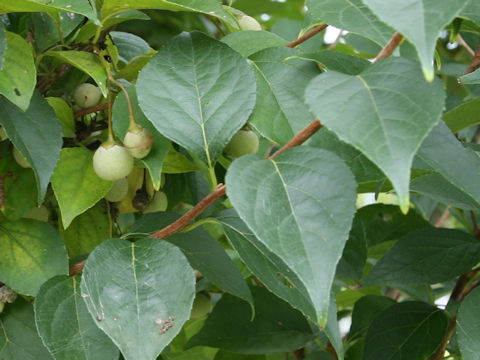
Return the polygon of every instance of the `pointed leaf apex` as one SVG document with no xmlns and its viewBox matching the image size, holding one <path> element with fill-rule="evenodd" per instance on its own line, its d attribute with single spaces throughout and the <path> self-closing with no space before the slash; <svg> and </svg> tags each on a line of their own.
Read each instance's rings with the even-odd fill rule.
<svg viewBox="0 0 480 360">
<path fill-rule="evenodd" d="M 410 204 L 408 194 L 406 197 L 400 198 L 399 199 L 399 204 L 401 212 L 405 215 L 407 214 L 409 210 L 409 206 Z"/>
<path fill-rule="evenodd" d="M 429 83 L 433 82 L 434 78 L 434 71 L 433 67 L 429 67 L 429 68 L 422 67 L 422 70 L 425 78 Z"/>
</svg>

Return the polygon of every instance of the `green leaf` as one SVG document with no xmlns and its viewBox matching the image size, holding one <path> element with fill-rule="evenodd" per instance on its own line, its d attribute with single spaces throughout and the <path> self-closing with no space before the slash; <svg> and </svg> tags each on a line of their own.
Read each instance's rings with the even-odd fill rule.
<svg viewBox="0 0 480 360">
<path fill-rule="evenodd" d="M 431 227 L 431 224 L 417 213 L 412 211 L 405 215 L 400 212 L 397 206 L 380 204 L 374 204 L 363 207 L 356 212 L 355 219 L 363 223 L 366 233 L 367 246 L 370 247 L 398 239 L 413 231 Z"/>
<path fill-rule="evenodd" d="M 470 73 L 459 77 L 459 79 L 460 83 L 466 85 L 471 85 L 480 84 L 480 70 L 478 69 Z"/>
<path fill-rule="evenodd" d="M 351 75 L 356 75 L 367 69 L 371 63 L 368 60 L 338 52 L 334 51 L 327 50 L 323 50 L 318 52 L 306 54 L 300 54 L 299 56 L 300 58 L 313 60 L 321 64 L 329 70 L 331 70 Z"/>
<path fill-rule="evenodd" d="M 197 12 L 216 17 L 235 28 L 239 27 L 238 25 L 233 17 L 227 12 L 223 8 L 220 2 L 216 0 L 131 0 L 127 3 L 122 3 L 116 0 L 104 0 L 101 10 L 102 18 L 102 22 L 113 15 L 123 10 L 140 9 L 152 9 L 165 10 L 180 11 Z"/>
<path fill-rule="evenodd" d="M 340 330 L 337 315 L 337 308 L 334 296 L 330 296 L 330 305 L 328 311 L 328 318 L 327 323 L 324 329 L 324 331 L 336 353 L 338 360 L 344 360 L 344 353 L 342 335 L 341 337 Z"/>
<path fill-rule="evenodd" d="M 443 122 L 440 122 L 431 132 L 424 141 L 417 154 L 418 157 L 434 170 L 440 174 L 446 181 L 455 187 L 462 196 L 467 198 L 472 205 L 476 205 L 476 209 L 480 209 L 480 189 L 478 185 L 480 182 L 480 159 L 471 148 L 464 148 Z"/>
<path fill-rule="evenodd" d="M 204 276 L 210 281 L 225 291 L 246 301 L 253 305 L 253 300 L 249 289 L 238 268 L 219 243 L 209 235 L 206 231 L 201 228 L 196 228 L 186 233 L 176 233 L 165 240 L 180 248 L 193 268 L 197 269 Z M 127 235 L 153 233 L 177 220 L 180 216 L 170 213 L 163 212 L 155 214 L 147 214 L 143 216 L 132 226 Z"/>
<path fill-rule="evenodd" d="M 6 34 L 5 27 L 3 23 L 4 22 L 0 22 L 0 71 L 2 70 L 4 65 L 5 57 L 7 46 Z"/>
<path fill-rule="evenodd" d="M 230 209 L 222 212 L 218 214 L 218 219 L 223 225 L 225 233 L 229 241 L 247 267 L 265 286 L 269 290 L 312 319 L 316 318 L 315 311 L 306 288 L 293 271 L 277 256 L 258 240 L 252 232 L 238 216 L 234 210 Z"/>
<path fill-rule="evenodd" d="M 439 36 L 444 27 L 451 22 L 462 9 L 469 0 L 449 0 L 440 2 L 428 0 L 405 0 L 401 2 L 394 0 L 364 0 L 364 3 L 382 20 L 394 28 L 408 39 L 416 48 L 422 67 L 425 78 L 430 82 L 434 80 L 434 73 L 433 60 L 436 43 Z"/>
<path fill-rule="evenodd" d="M 3 67 L 0 71 L 0 93 L 17 106 L 24 111 L 28 109 L 35 86 L 36 82 L 36 70 L 33 55 L 28 43 L 20 35 L 9 32 L 5 32 L 6 50 L 4 56 Z"/>
<path fill-rule="evenodd" d="M 184 155 L 175 150 L 174 147 L 170 147 L 170 148 L 164 160 L 163 165 L 162 171 L 167 174 L 174 174 L 190 172 L 197 171 L 200 169 Z"/>
<path fill-rule="evenodd" d="M 65 231 L 61 225 L 60 228 L 60 233 L 64 241 L 70 258 L 73 259 L 80 256 L 88 254 L 103 241 L 111 236 L 111 221 L 105 203 L 100 202 L 84 212 L 73 220 Z"/>
<path fill-rule="evenodd" d="M 111 341 L 97 326 L 89 313 L 80 293 L 80 277 L 57 276 L 43 284 L 35 300 L 35 320 L 38 331 L 44 343 L 56 360 L 68 360 L 73 359 L 92 360 L 101 358 L 107 360 L 117 360 L 119 356 L 119 351 Z"/>
<path fill-rule="evenodd" d="M 66 148 L 62 149 L 60 159 L 57 167 L 52 177 L 52 186 L 60 208 L 62 216 L 62 224 L 65 229 L 68 227 L 75 217 L 81 214 L 94 205 L 102 198 L 106 195 L 113 185 L 113 182 L 103 180 L 98 177 L 93 168 L 93 152 L 83 148 L 78 147 L 76 148 Z"/>
<path fill-rule="evenodd" d="M 138 104 L 137 94 L 134 85 L 127 88 L 131 102 L 136 122 L 140 125 L 148 130 L 153 135 L 153 141 L 150 153 L 144 158 L 140 160 L 148 170 L 153 182 L 155 189 L 160 189 L 161 177 L 164 160 L 171 147 L 171 142 L 157 131 L 143 113 Z M 125 94 L 122 92 L 115 100 L 113 111 L 113 129 L 117 137 L 123 140 L 128 129 L 130 119 L 128 105 Z"/>
<path fill-rule="evenodd" d="M 381 46 L 385 45 L 392 36 L 394 31 L 389 26 L 384 23 L 360 0 L 307 0 L 306 4 L 311 15 L 329 24 L 341 29 L 364 36 L 374 41 Z"/>
<path fill-rule="evenodd" d="M 96 11 L 90 4 L 89 0 L 77 0 L 73 1 L 69 0 L 57 0 L 53 1 L 37 0 L 16 0 L 14 1 L 8 1 L 0 3 L 0 13 L 17 12 L 62 12 L 62 11 L 81 14 L 87 17 L 93 21 L 99 24 L 97 17 Z"/>
<path fill-rule="evenodd" d="M 255 108 L 249 121 L 266 137 L 279 144 L 285 144 L 296 134 L 305 128 L 315 118 L 304 102 L 303 97 L 306 86 L 311 78 L 318 74 L 318 68 L 314 63 L 296 59 L 287 60 L 288 57 L 293 57 L 298 54 L 298 50 L 282 47 L 265 50 L 250 56 L 257 80 L 257 100 Z"/>
<path fill-rule="evenodd" d="M 229 198 L 242 219 L 261 242 L 291 269 L 305 286 L 316 311 L 316 321 L 323 325 L 326 321 L 331 286 L 337 263 L 341 256 L 351 225 L 356 197 L 356 185 L 352 174 L 343 162 L 333 154 L 326 151 L 307 147 L 292 148 L 282 153 L 273 160 L 264 159 L 256 155 L 244 156 L 235 160 L 231 165 L 226 175 L 227 193 Z"/>
<path fill-rule="evenodd" d="M 274 33 L 266 31 L 260 31 L 249 30 L 245 31 L 239 31 L 231 33 L 222 38 L 221 41 L 228 45 L 233 49 L 241 54 L 242 56 L 247 57 L 262 50 L 273 47 L 280 47 L 286 45 L 287 41 Z"/>
<path fill-rule="evenodd" d="M 364 224 L 359 219 L 354 219 L 350 232 L 349 237 L 344 247 L 342 257 L 337 265 L 336 276 L 345 277 L 359 281 L 362 277 L 367 258 L 367 230 Z"/>
<path fill-rule="evenodd" d="M 201 331 L 190 339 L 186 346 L 187 349 L 199 345 L 219 348 L 224 350 L 246 354 L 260 354 L 292 351 L 301 347 L 314 337 L 308 322 L 299 311 L 291 308 L 289 304 L 280 299 L 263 288 L 251 287 L 255 305 L 255 318 L 251 322 L 251 310 L 248 303 L 227 294 L 223 295 L 206 321 Z"/>
<path fill-rule="evenodd" d="M 148 43 L 140 37 L 130 33 L 117 31 L 112 31 L 108 33 L 112 36 L 114 43 L 118 49 L 119 55 L 121 60 L 127 63 L 131 60 L 136 57 L 150 52 L 151 49 Z"/>
<path fill-rule="evenodd" d="M 437 122 L 443 110 L 445 96 L 440 80 L 428 85 L 419 75 L 420 70 L 416 62 L 403 58 L 390 58 L 375 64 L 357 76 L 353 76 L 332 72 L 320 75 L 311 82 L 306 91 L 306 101 L 323 124 L 336 133 L 340 139 L 354 146 L 378 166 L 389 178 L 398 194 L 401 208 L 404 212 L 408 211 L 410 170 L 414 155 L 429 132 Z"/>
<path fill-rule="evenodd" d="M 46 223 L 30 219 L 23 219 L 13 222 L 0 222 L 0 277 L 4 283 L 17 292 L 27 295 L 35 296 L 42 284 L 51 277 L 68 273 L 68 264 L 66 251 L 58 232 Z"/>
<path fill-rule="evenodd" d="M 90 255 L 84 268 L 81 286 L 82 295 L 90 313 L 96 320 L 97 325 L 110 337 L 119 348 L 126 360 L 154 360 L 179 332 L 189 316 L 195 294 L 195 278 L 193 270 L 180 250 L 169 243 L 155 239 L 143 239 L 133 243 L 118 239 L 109 239 L 97 247 Z"/>
<path fill-rule="evenodd" d="M 355 302 L 355 304 L 352 313 L 352 322 L 348 337 L 352 339 L 365 336 L 368 329 L 375 318 L 381 312 L 395 304 L 394 300 L 385 296 L 373 295 L 366 295 Z"/>
<path fill-rule="evenodd" d="M 480 25 L 480 3 L 477 2 L 479 1 L 474 0 L 470 0 L 466 6 L 463 9 L 460 14 L 460 16 L 468 18 L 472 20 L 478 25 Z"/>
<path fill-rule="evenodd" d="M 364 356 L 364 360 L 392 359 L 425 360 L 435 351 L 442 341 L 448 326 L 448 320 L 446 315 L 439 309 L 425 303 L 419 302 L 403 302 L 389 307 L 378 315 L 374 320 L 368 330 L 365 342 Z"/>
<path fill-rule="evenodd" d="M 0 352 L 0 358 L 6 360 L 51 360 L 53 359 L 43 344 L 38 334 L 35 326 L 33 306 L 28 302 L 22 298 L 18 298 L 13 304 L 7 306 L 0 316 Z"/>
<path fill-rule="evenodd" d="M 480 359 L 480 344 L 478 340 L 480 333 L 479 334 L 480 326 L 480 320 L 478 314 L 478 306 L 480 299 L 480 289 L 477 287 L 470 292 L 463 301 L 458 312 L 456 332 L 458 339 L 458 344 L 460 348 L 463 360 L 476 360 Z"/>
<path fill-rule="evenodd" d="M 60 156 L 60 150 L 63 144 L 61 128 L 53 110 L 39 93 L 35 92 L 33 96 L 29 107 L 26 112 L 20 111 L 17 107 L 0 97 L 0 107 L 2 110 L 0 114 L 0 123 L 4 127 L 9 138 L 16 147 L 33 167 L 37 182 L 38 196 L 37 200 L 39 205 L 42 203 L 51 177 Z"/>
<path fill-rule="evenodd" d="M 107 73 L 97 55 L 89 52 L 72 50 L 66 51 L 49 51 L 44 55 L 52 56 L 61 60 L 88 74 L 96 82 L 104 97 L 106 97 L 108 93 L 107 84 Z"/>
<path fill-rule="evenodd" d="M 59 97 L 48 97 L 44 99 L 46 99 L 49 105 L 53 108 L 62 128 L 63 132 L 63 137 L 74 138 L 76 137 L 75 128 L 75 123 L 74 116 L 72 108 L 68 105 L 66 101 Z"/>
<path fill-rule="evenodd" d="M 400 284 L 432 284 L 447 281 L 470 270 L 480 259 L 480 244 L 477 239 L 467 233 L 459 230 L 434 228 L 409 233 L 399 240 L 384 257 L 379 260 L 364 280 L 364 285 L 383 284 L 395 285 Z"/>
<path fill-rule="evenodd" d="M 191 151 L 210 167 L 215 162 L 230 139 L 246 122 L 255 103 L 255 83 L 253 74 L 245 59 L 226 45 L 198 32 L 180 34 L 159 51 L 141 72 L 137 84 L 137 89 L 140 105 L 147 117 L 163 135 Z"/>
</svg>

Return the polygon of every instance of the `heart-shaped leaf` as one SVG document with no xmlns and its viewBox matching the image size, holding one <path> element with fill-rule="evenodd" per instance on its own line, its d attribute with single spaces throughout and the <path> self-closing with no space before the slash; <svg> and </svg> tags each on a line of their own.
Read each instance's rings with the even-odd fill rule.
<svg viewBox="0 0 480 360">
<path fill-rule="evenodd" d="M 58 165 L 52 177 L 52 186 L 59 204 L 62 216 L 62 223 L 65 230 L 70 224 L 74 218 L 93 206 L 106 195 L 113 185 L 113 183 L 99 178 L 94 171 L 92 162 L 93 152 L 83 148 L 78 147 L 74 148 L 66 148 L 62 149 L 60 160 Z"/>
<path fill-rule="evenodd" d="M 88 311 L 80 293 L 80 279 L 75 277 L 57 276 L 43 284 L 35 300 L 35 318 L 38 331 L 44 343 L 56 360 L 68 360 L 72 359 L 85 360 L 93 360 L 101 358 L 105 360 L 117 360 L 119 356 L 119 351 L 111 341 L 96 325 Z"/>
<path fill-rule="evenodd" d="M 348 31 L 354 33 L 364 36 L 374 41 L 381 46 L 385 45 L 388 42 L 394 31 L 389 26 L 384 23 L 360 0 L 307 0 L 306 4 L 311 15 L 329 24 Z"/>
<path fill-rule="evenodd" d="M 416 48 L 422 67 L 425 78 L 429 81 L 433 81 L 434 77 L 433 57 L 438 37 L 445 26 L 451 22 L 467 3 L 470 0 L 444 0 L 440 1 L 424 0 L 364 0 L 364 3 L 382 20 L 394 28 L 408 39 Z"/>
<path fill-rule="evenodd" d="M 440 80 L 430 84 L 419 77 L 420 69 L 416 62 L 403 58 L 390 58 L 377 63 L 355 76 L 331 72 L 319 76 L 312 81 L 306 91 L 306 100 L 319 120 L 338 135 L 340 139 L 356 147 L 379 167 L 390 179 L 399 197 L 401 207 L 404 212 L 408 210 L 410 170 L 414 155 L 425 137 L 438 121 L 443 109 L 445 96 Z"/>
<path fill-rule="evenodd" d="M 137 84 L 137 90 L 140 106 L 147 117 L 161 134 L 191 151 L 204 162 L 211 167 L 220 155 L 230 139 L 246 122 L 255 104 L 256 85 L 253 73 L 245 59 L 226 45 L 198 32 L 180 34 L 158 52 L 141 72 Z"/>
<path fill-rule="evenodd" d="M 244 156 L 235 160 L 231 165 L 226 175 L 227 193 L 235 209 L 260 241 L 292 270 L 304 285 L 316 310 L 316 321 L 324 325 L 326 321 L 329 304 L 330 290 L 337 263 L 341 256 L 353 218 L 356 195 L 356 184 L 350 170 L 341 160 L 331 153 L 323 150 L 306 147 L 299 147 L 284 152 L 272 160 L 264 159 L 256 155 Z"/>
<path fill-rule="evenodd" d="M 68 265 L 66 249 L 57 231 L 48 224 L 40 221 L 29 219 L 22 219 L 14 222 L 4 222 L 0 223 L 0 279 L 6 284 L 14 290 L 22 294 L 35 296 L 42 284 L 51 277 L 68 273 Z"/>
<path fill-rule="evenodd" d="M 189 318 L 195 294 L 195 278 L 193 270 L 180 250 L 169 243 L 155 239 L 142 239 L 134 243 L 118 239 L 109 239 L 97 247 L 90 255 L 84 268 L 81 286 L 82 295 L 89 311 L 101 329 L 111 338 L 121 351 L 126 360 L 154 360 L 178 333 Z"/>
</svg>

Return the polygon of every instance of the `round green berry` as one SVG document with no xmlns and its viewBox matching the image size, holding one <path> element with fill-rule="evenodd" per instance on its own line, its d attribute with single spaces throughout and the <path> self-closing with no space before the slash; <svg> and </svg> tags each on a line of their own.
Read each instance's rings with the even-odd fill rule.
<svg viewBox="0 0 480 360">
<path fill-rule="evenodd" d="M 73 96 L 75 103 L 82 108 L 86 108 L 91 107 L 98 104 L 102 96 L 100 89 L 96 86 L 89 83 L 84 83 L 76 87 L 74 91 Z"/>
<path fill-rule="evenodd" d="M 253 131 L 249 130 L 240 130 L 234 135 L 229 143 L 224 150 L 225 154 L 233 158 L 236 158 L 248 154 L 255 154 L 258 150 L 259 144 L 259 140 L 257 135 Z"/>
<path fill-rule="evenodd" d="M 144 213 L 151 213 L 155 212 L 164 211 L 167 209 L 168 205 L 168 199 L 165 193 L 161 191 L 157 191 L 159 192 L 156 192 L 153 198 L 148 206 L 143 212 Z"/>
<path fill-rule="evenodd" d="M 105 196 L 105 199 L 111 202 L 117 202 L 122 200 L 127 196 L 128 192 L 128 181 L 126 177 L 116 180 L 113 186 L 110 190 Z"/>
<path fill-rule="evenodd" d="M 131 153 L 133 157 L 140 159 L 146 157 L 149 153 L 152 146 L 153 138 L 149 131 L 144 128 L 140 126 L 136 125 L 136 126 L 128 130 L 124 138 L 123 143 L 127 150 Z"/>
<path fill-rule="evenodd" d="M 243 15 L 238 18 L 238 20 L 241 30 L 248 30 L 261 31 L 262 27 L 258 21 L 254 18 L 250 16 L 246 15 Z"/>
<path fill-rule="evenodd" d="M 108 141 L 99 146 L 99 147 L 95 152 L 93 159 L 93 166 L 96 173 L 102 179 L 110 181 L 117 181 L 127 176 L 133 170 L 133 158 L 126 148 L 113 142 Z"/>
</svg>

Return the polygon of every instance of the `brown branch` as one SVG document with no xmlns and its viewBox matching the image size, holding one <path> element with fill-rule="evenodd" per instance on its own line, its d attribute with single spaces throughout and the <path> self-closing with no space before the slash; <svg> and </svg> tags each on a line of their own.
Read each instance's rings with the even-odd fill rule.
<svg viewBox="0 0 480 360">
<path fill-rule="evenodd" d="M 442 227 L 443 225 L 450 215 L 450 210 L 449 212 L 450 206 L 449 204 L 445 209 L 441 216 L 440 217 L 436 222 L 434 225 L 434 226 L 438 228 L 438 227 Z"/>
<path fill-rule="evenodd" d="M 294 41 L 290 42 L 284 46 L 292 48 L 306 41 L 317 34 L 325 29 L 328 25 L 329 24 L 322 24 L 314 28 L 305 34 Z"/>
<path fill-rule="evenodd" d="M 86 260 L 84 260 L 80 262 L 74 264 L 69 267 L 69 276 L 72 277 L 77 275 L 81 273 L 86 262 Z"/>
<path fill-rule="evenodd" d="M 471 73 L 477 69 L 480 65 L 480 41 L 479 44 L 471 63 L 471 64 L 467 70 L 466 73 L 467 74 Z"/>
<path fill-rule="evenodd" d="M 395 32 L 391 39 L 389 41 L 382 50 L 381 50 L 373 61 L 373 63 L 377 62 L 392 55 L 394 51 L 399 45 L 403 38 L 403 37 L 404 36 L 397 32 Z"/>
<path fill-rule="evenodd" d="M 189 225 L 189 223 L 199 215 L 207 208 L 220 198 L 225 195 L 226 190 L 226 186 L 223 184 L 219 184 L 214 191 L 209 194 L 190 210 L 180 218 L 176 221 L 162 229 L 151 235 L 150 238 L 164 239 L 180 231 Z"/>
<path fill-rule="evenodd" d="M 475 56 L 475 52 L 474 51 L 463 38 L 459 33 L 457 36 L 457 37 L 459 44 L 464 47 L 467 51 L 468 52 L 473 56 Z"/>
<path fill-rule="evenodd" d="M 273 159 L 281 153 L 291 148 L 302 144 L 312 136 L 319 130 L 322 128 L 322 124 L 317 120 L 315 120 L 311 123 L 303 130 L 293 138 L 289 142 L 274 153 L 273 155 L 269 156 L 269 159 Z"/>
<path fill-rule="evenodd" d="M 102 103 L 91 107 L 79 110 L 76 111 L 74 115 L 75 119 L 76 118 L 92 113 L 99 111 L 106 110 L 108 107 L 108 103 Z"/>
<path fill-rule="evenodd" d="M 455 315 L 450 318 L 450 320 L 449 325 L 447 329 L 447 332 L 442 342 L 435 353 L 434 354 L 430 359 L 433 360 L 440 360 L 444 358 L 444 354 L 447 346 L 450 340 L 450 339 L 454 332 L 456 327 L 456 317 Z"/>
</svg>

